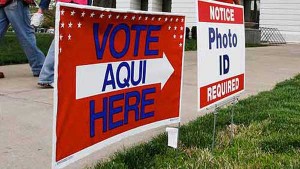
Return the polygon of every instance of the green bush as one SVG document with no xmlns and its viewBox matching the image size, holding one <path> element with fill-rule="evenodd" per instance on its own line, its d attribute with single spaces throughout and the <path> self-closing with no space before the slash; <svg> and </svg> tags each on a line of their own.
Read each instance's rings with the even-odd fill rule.
<svg viewBox="0 0 300 169">
<path fill-rule="evenodd" d="M 21 48 L 16 36 L 15 33 L 9 32 L 7 32 L 3 39 L 0 42 L 0 65 L 17 64 L 23 63 L 27 63 L 28 61 L 25 54 Z M 46 56 L 49 47 L 54 36 L 51 34 L 37 34 L 36 37 L 37 41 L 37 45 Z"/>
</svg>

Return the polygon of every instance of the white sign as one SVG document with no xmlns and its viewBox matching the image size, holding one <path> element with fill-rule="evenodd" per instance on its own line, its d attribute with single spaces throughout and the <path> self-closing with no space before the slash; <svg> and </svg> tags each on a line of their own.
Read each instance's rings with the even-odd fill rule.
<svg viewBox="0 0 300 169">
<path fill-rule="evenodd" d="M 197 26 L 198 66 L 198 109 L 200 110 L 219 103 L 239 94 L 244 91 L 245 83 L 245 40 L 244 25 L 243 6 L 211 1 L 199 0 L 197 6 L 198 15 Z"/>
</svg>

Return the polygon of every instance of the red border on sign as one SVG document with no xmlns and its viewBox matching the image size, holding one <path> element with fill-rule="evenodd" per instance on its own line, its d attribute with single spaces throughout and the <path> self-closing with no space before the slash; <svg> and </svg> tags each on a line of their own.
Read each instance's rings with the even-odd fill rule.
<svg viewBox="0 0 300 169">
<path fill-rule="evenodd" d="M 175 14 L 140 12 L 133 12 L 127 11 L 102 9 L 98 7 L 94 7 L 71 4 L 57 3 L 56 19 L 60 22 L 56 22 L 56 34 L 55 39 L 57 43 L 55 45 L 55 66 L 54 113 L 52 168 L 61 168 L 88 155 L 93 152 L 129 136 L 161 126 L 179 122 L 182 87 L 183 62 L 185 29 L 185 17 L 181 15 Z M 166 82 L 155 82 L 143 85 L 111 91 L 104 93 L 91 95 L 78 99 L 76 97 L 76 68 L 79 66 L 85 66 L 99 64 L 109 64 L 115 62 L 158 59 L 156 58 L 166 58 L 173 69 L 172 73 Z M 122 31 L 108 39 L 106 45 L 102 46 L 104 50 L 103 58 L 99 59 L 96 54 L 95 45 L 95 37 L 102 40 L 106 30 L 117 30 L 114 26 L 125 23 L 130 28 L 134 25 L 146 25 L 148 30 L 150 25 L 160 26 L 159 30 L 151 28 L 154 31 L 147 31 L 142 27 L 138 33 L 129 34 L 129 38 L 127 37 L 126 31 Z M 111 49 L 109 45 L 114 44 L 115 51 L 125 48 L 124 45 L 126 38 L 133 40 L 129 44 L 128 51 L 122 58 L 114 57 L 111 53 Z M 128 118 L 125 123 L 125 108 L 123 108 L 126 104 L 132 106 L 137 105 L 138 109 L 127 109 Z M 137 36 L 142 47 L 138 48 L 137 56 L 134 55 Z M 99 114 L 105 112 L 103 116 L 96 119 L 91 118 L 92 114 Z M 156 53 L 145 54 L 146 49 L 152 51 L 159 51 Z M 133 96 L 125 95 L 131 92 L 135 92 Z M 91 121 L 95 121 L 93 127 L 91 127 Z M 115 112 L 108 110 L 116 108 Z M 108 29 L 110 23 L 113 27 Z M 91 128 L 95 131 L 92 135 Z M 112 125 L 118 123 L 117 127 Z M 104 130 L 103 126 L 109 128 Z M 96 22 L 98 27 L 94 27 Z M 108 119 L 106 123 L 103 119 Z M 98 33 L 94 33 L 97 29 Z M 112 42 L 116 39 L 116 43 Z M 111 100 L 113 96 L 116 98 Z"/>
<path fill-rule="evenodd" d="M 201 109 L 207 106 L 225 98 L 229 96 L 239 92 L 243 90 L 244 90 L 244 74 L 240 74 L 240 75 L 225 79 L 221 81 L 219 81 L 215 83 L 210 84 L 206 86 L 201 87 L 200 90 L 201 95 L 200 100 L 200 109 Z M 232 79 L 237 79 L 239 80 L 239 84 L 238 88 L 233 91 L 229 92 L 225 94 L 220 97 L 214 98 L 216 99 L 210 99 L 212 100 L 208 101 L 208 91 L 207 93 L 208 88 L 213 87 L 211 86 L 216 86 L 229 81 L 234 80 Z"/>
<path fill-rule="evenodd" d="M 227 5 L 222 5 L 209 2 L 199 1 L 198 2 L 198 21 L 201 22 L 205 22 L 220 23 L 237 24 L 242 24 L 244 23 L 243 12 L 243 8 L 236 7 Z M 224 9 L 233 9 L 234 13 L 234 21 L 220 20 L 216 20 L 212 19 L 210 13 L 210 8 L 212 7 L 220 9 L 221 7 L 222 11 Z"/>
</svg>

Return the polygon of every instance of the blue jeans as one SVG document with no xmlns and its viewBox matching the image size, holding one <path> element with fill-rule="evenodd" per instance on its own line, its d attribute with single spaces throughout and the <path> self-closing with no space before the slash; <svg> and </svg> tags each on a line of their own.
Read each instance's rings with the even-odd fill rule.
<svg viewBox="0 0 300 169">
<path fill-rule="evenodd" d="M 34 76 L 38 76 L 39 75 L 43 65 L 45 59 L 44 55 L 36 45 L 36 39 L 34 31 L 34 29 L 30 24 L 30 13 L 28 5 L 24 5 L 22 0 L 13 0 L 9 5 L 0 8 L 0 39 L 2 39 L 6 32 L 10 23 L 11 23 L 12 26 L 15 32 L 20 45 L 22 48 L 24 52 L 27 57 L 30 66 Z"/>
<path fill-rule="evenodd" d="M 53 40 L 50 47 L 48 51 L 48 53 L 43 66 L 39 77 L 38 83 L 49 84 L 54 82 L 54 65 L 55 45 L 55 41 Z"/>
</svg>

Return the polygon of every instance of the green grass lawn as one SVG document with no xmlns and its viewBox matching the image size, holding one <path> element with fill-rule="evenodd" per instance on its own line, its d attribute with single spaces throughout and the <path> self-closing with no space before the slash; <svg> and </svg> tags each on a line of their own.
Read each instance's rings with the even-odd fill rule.
<svg viewBox="0 0 300 169">
<path fill-rule="evenodd" d="M 115 154 L 109 162 L 100 162 L 93 168 L 98 169 L 118 169 L 155 168 L 159 169 L 164 168 L 168 169 L 179 168 L 186 169 L 197 168 L 300 168 L 300 74 L 294 78 L 277 84 L 273 90 L 261 93 L 241 101 L 237 105 L 220 110 L 217 123 L 217 143 L 213 153 L 210 149 L 212 141 L 213 115 L 211 114 L 201 117 L 194 121 L 180 128 L 180 145 L 178 150 L 167 147 L 167 138 L 165 134 L 160 135 L 149 142 L 123 151 Z M 226 127 L 230 121 L 230 112 L 233 107 L 235 114 L 234 119 L 237 129 L 232 145 L 230 145 L 230 135 Z"/>
<path fill-rule="evenodd" d="M 185 51 L 196 51 L 197 49 L 197 40 L 193 39 L 185 39 Z"/>
<path fill-rule="evenodd" d="M 7 32 L 5 36 L 0 42 L 0 66 L 2 65 L 15 64 L 26 63 L 28 62 L 26 56 L 20 46 L 14 33 L 8 32 Z M 37 34 L 36 37 L 37 41 L 37 45 L 42 51 L 46 56 L 49 47 L 53 38 L 53 35 L 47 34 Z"/>
</svg>

